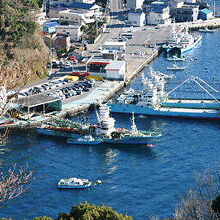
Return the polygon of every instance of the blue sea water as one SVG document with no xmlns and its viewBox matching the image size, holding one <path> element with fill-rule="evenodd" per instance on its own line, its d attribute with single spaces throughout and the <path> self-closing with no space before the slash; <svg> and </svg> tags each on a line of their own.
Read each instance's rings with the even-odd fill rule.
<svg viewBox="0 0 220 220">
<path fill-rule="evenodd" d="M 35 179 L 31 183 L 26 193 L 15 199 L 7 202 L 0 210 L 0 217 L 10 217 L 14 219 L 31 219 L 35 216 L 47 215 L 55 218 L 59 212 L 68 212 L 72 206 L 84 201 L 88 201 L 100 205 L 109 205 L 119 212 L 134 216 L 138 220 L 149 219 L 149 216 L 155 214 L 161 217 L 171 217 L 175 210 L 181 196 L 185 194 L 190 188 L 195 186 L 194 172 L 203 172 L 208 168 L 214 168 L 219 160 L 219 151 L 220 137 L 219 133 L 220 125 L 219 121 L 191 120 L 150 117 L 142 118 L 137 117 L 136 122 L 139 129 L 160 131 L 163 135 L 152 148 L 137 146 L 115 146 L 111 145 L 93 146 L 81 146 L 67 145 L 64 139 L 40 136 L 34 131 L 15 131 L 10 134 L 9 142 L 6 147 L 1 147 L 0 161 L 2 170 L 8 170 L 13 163 L 24 166 L 28 164 L 30 169 L 34 170 Z M 202 43 L 187 54 L 187 61 L 181 64 L 187 66 L 187 74 L 182 71 L 174 73 L 166 71 L 166 67 L 171 64 L 162 54 L 152 62 L 151 66 L 155 69 L 170 74 L 175 74 L 175 78 L 168 83 L 167 89 L 171 89 L 189 76 L 198 76 L 210 82 L 218 89 L 220 84 L 219 65 L 220 31 L 213 34 L 203 34 Z M 68 177 L 82 177 L 94 180 L 100 179 L 104 183 L 91 189 L 79 190 L 59 190 L 56 186 L 59 179 Z M 129 115 L 114 114 L 118 126 L 129 128 L 131 124 Z M 131 87 L 140 88 L 140 76 L 132 82 Z M 95 113 L 91 112 L 88 116 L 90 122 L 96 121 Z M 189 95 L 193 92 L 180 91 L 177 95 Z M 194 87 L 189 86 L 185 89 L 194 90 Z M 148 67 L 143 71 L 148 73 Z"/>
</svg>

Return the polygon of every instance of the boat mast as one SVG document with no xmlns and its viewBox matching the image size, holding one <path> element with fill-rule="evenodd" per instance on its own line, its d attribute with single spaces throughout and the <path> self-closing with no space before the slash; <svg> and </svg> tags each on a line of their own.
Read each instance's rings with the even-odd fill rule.
<svg viewBox="0 0 220 220">
<path fill-rule="evenodd" d="M 135 121 L 134 112 L 132 112 L 132 118 L 131 119 L 132 123 L 131 130 L 132 134 L 137 134 L 138 132 L 137 125 L 136 127 Z"/>
</svg>

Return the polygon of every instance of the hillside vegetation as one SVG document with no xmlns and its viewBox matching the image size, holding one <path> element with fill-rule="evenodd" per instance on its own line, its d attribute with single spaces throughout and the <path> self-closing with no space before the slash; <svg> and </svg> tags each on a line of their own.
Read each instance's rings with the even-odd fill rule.
<svg viewBox="0 0 220 220">
<path fill-rule="evenodd" d="M 28 81 L 32 81 L 37 79 L 41 77 L 45 74 L 45 68 L 48 57 L 48 50 L 44 44 L 42 39 L 38 34 L 38 26 L 35 22 L 34 13 L 39 7 L 42 2 L 39 0 L 0 0 L 0 69 L 1 67 L 0 76 L 0 85 L 5 84 L 9 87 L 13 87 L 19 84 L 20 85 Z"/>
</svg>

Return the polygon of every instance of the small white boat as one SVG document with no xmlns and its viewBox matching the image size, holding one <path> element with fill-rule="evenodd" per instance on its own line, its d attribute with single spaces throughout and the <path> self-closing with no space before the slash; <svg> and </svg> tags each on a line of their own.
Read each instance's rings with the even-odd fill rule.
<svg viewBox="0 0 220 220">
<path fill-rule="evenodd" d="M 186 57 L 181 56 L 183 57 L 172 56 L 174 57 L 168 57 L 167 60 L 170 61 L 185 61 L 186 59 Z"/>
<path fill-rule="evenodd" d="M 104 141 L 100 138 L 95 138 L 90 135 L 87 135 L 76 139 L 72 138 L 67 139 L 67 143 L 70 144 L 85 145 L 95 145 L 100 144 Z"/>
<path fill-rule="evenodd" d="M 184 70 L 187 68 L 183 66 L 179 66 L 175 64 L 174 63 L 171 67 L 167 67 L 167 70 L 173 71 L 177 71 Z"/>
<path fill-rule="evenodd" d="M 210 29 L 207 27 L 203 28 L 205 29 L 199 29 L 199 32 L 208 33 L 214 33 L 214 30 Z"/>
<path fill-rule="evenodd" d="M 77 178 L 73 177 L 75 178 L 61 179 L 58 183 L 58 188 L 65 189 L 81 189 L 88 188 L 92 186 L 92 181 L 87 180 L 89 179 L 83 179 Z"/>
</svg>

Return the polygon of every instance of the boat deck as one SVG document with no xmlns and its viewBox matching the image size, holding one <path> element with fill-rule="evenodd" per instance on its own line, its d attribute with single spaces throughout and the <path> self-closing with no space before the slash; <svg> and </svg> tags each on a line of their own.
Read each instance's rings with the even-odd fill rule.
<svg viewBox="0 0 220 220">
<path fill-rule="evenodd" d="M 162 108 L 164 107 L 156 109 L 159 111 L 168 112 L 178 112 L 182 113 L 180 112 L 187 113 L 185 112 L 196 113 L 215 113 L 219 112 L 217 110 L 203 109 L 198 109 L 182 108 Z"/>
</svg>

